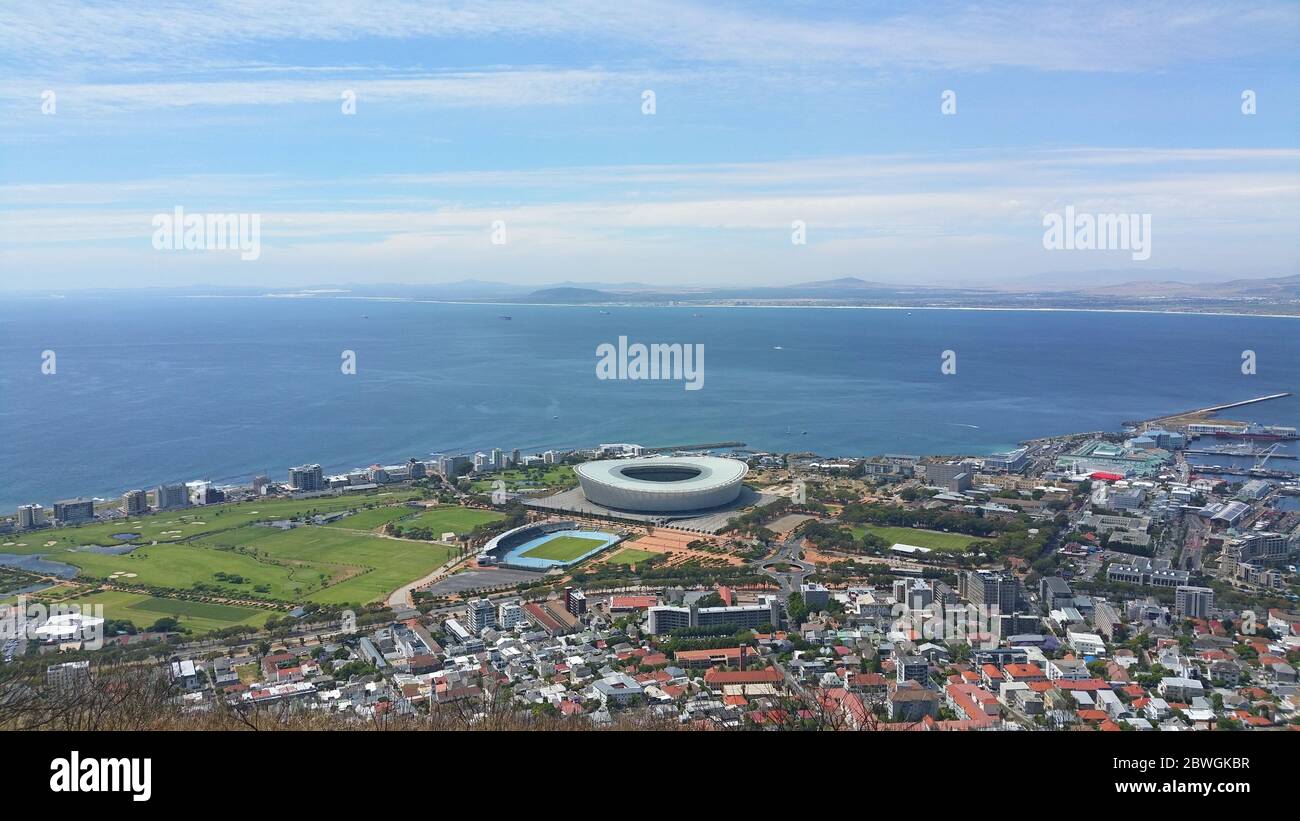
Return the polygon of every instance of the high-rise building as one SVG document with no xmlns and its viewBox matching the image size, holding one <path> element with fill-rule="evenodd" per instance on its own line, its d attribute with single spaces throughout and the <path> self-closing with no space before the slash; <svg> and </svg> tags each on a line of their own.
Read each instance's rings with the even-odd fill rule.
<svg viewBox="0 0 1300 821">
<path fill-rule="evenodd" d="M 930 486 L 938 486 L 955 492 L 959 492 L 971 488 L 974 468 L 962 462 L 954 463 L 931 463 L 924 466 L 926 484 Z"/>
<path fill-rule="evenodd" d="M 139 515 L 148 512 L 148 503 L 147 494 L 142 489 L 136 489 L 125 492 L 122 497 L 122 511 L 129 516 Z"/>
<path fill-rule="evenodd" d="M 17 511 L 17 527 L 20 529 L 30 529 L 44 526 L 46 524 L 45 511 L 42 505 L 33 503 L 20 506 Z"/>
<path fill-rule="evenodd" d="M 587 601 L 584 592 L 579 589 L 571 587 L 565 587 L 565 607 L 568 612 L 576 617 L 582 615 L 587 612 Z"/>
<path fill-rule="evenodd" d="M 510 462 L 511 462 L 511 467 L 516 468 L 520 467 L 522 463 L 522 458 L 521 451 L 517 448 L 512 451 Z"/>
<path fill-rule="evenodd" d="M 466 467 L 472 465 L 470 458 L 462 455 L 457 456 L 441 456 L 438 460 L 438 471 L 445 478 L 451 479 L 463 473 Z"/>
<path fill-rule="evenodd" d="M 158 510 L 172 510 L 187 507 L 189 503 L 188 487 L 182 483 L 168 484 L 159 485 L 156 490 L 156 505 Z"/>
<path fill-rule="evenodd" d="M 255 496 L 260 496 L 265 494 L 267 488 L 270 484 L 270 480 L 268 476 L 264 475 L 257 475 L 252 482 L 252 491 Z"/>
<path fill-rule="evenodd" d="M 511 630 L 518 624 L 526 620 L 523 609 L 518 603 L 510 602 L 501 604 L 498 608 L 497 620 L 500 628 L 506 630 Z"/>
<path fill-rule="evenodd" d="M 779 627 L 781 612 L 779 600 L 776 596 L 759 596 L 756 604 L 718 607 L 678 606 L 656 606 L 648 609 L 648 629 L 651 634 L 661 635 L 677 629 L 708 627 L 756 628 L 768 625 Z"/>
<path fill-rule="evenodd" d="M 52 665 L 47 668 L 47 684 L 57 689 L 70 689 L 78 686 L 89 678 L 89 660 L 81 660 Z"/>
<path fill-rule="evenodd" d="M 476 636 L 484 629 L 496 626 L 496 610 L 488 599 L 471 598 L 468 603 L 467 628 Z"/>
<path fill-rule="evenodd" d="M 290 468 L 289 473 L 289 484 L 293 490 L 303 492 L 318 491 L 324 489 L 324 483 L 323 470 L 319 464 L 308 464 Z"/>
<path fill-rule="evenodd" d="M 489 463 L 489 459 L 488 455 L 482 452 L 477 452 L 473 458 L 474 472 L 481 472 L 486 470 Z"/>
<path fill-rule="evenodd" d="M 922 686 L 927 686 L 929 682 L 929 662 L 924 656 L 903 656 L 895 660 L 897 681 L 901 683 L 907 681 L 919 682 Z"/>
<path fill-rule="evenodd" d="M 1212 588 L 1192 586 L 1180 586 L 1176 588 L 1175 607 L 1176 614 L 1183 618 L 1208 619 L 1214 607 L 1214 592 Z"/>
<path fill-rule="evenodd" d="M 74 524 L 94 520 L 94 504 L 93 500 L 79 497 L 79 498 L 57 501 L 54 505 L 54 517 L 60 524 Z"/>
<path fill-rule="evenodd" d="M 982 606 L 991 610 L 996 606 L 998 613 L 1009 614 L 1024 610 L 1025 597 L 1020 582 L 1011 572 L 969 571 L 961 576 L 963 596 L 977 606 Z"/>
<path fill-rule="evenodd" d="M 505 468 L 504 459 L 504 452 L 499 448 L 492 448 L 490 460 L 492 467 L 499 470 Z"/>
</svg>

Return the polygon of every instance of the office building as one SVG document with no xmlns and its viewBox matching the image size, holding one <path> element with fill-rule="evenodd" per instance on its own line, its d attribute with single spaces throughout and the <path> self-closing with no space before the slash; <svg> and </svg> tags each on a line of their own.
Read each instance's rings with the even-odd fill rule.
<svg viewBox="0 0 1300 821">
<path fill-rule="evenodd" d="M 1011 572 L 967 571 L 960 578 L 962 588 L 960 592 L 972 604 L 992 610 L 996 608 L 998 613 L 1009 614 L 1024 610 L 1025 597 L 1020 582 Z"/>
<path fill-rule="evenodd" d="M 1040 598 L 1048 612 L 1059 609 L 1064 605 L 1072 604 L 1073 593 L 1067 582 L 1061 577 L 1045 577 L 1040 582 Z"/>
<path fill-rule="evenodd" d="M 826 609 L 829 604 L 829 592 L 827 588 L 821 584 L 811 583 L 800 584 L 800 591 L 805 603 L 809 610 L 817 611 Z"/>
</svg>

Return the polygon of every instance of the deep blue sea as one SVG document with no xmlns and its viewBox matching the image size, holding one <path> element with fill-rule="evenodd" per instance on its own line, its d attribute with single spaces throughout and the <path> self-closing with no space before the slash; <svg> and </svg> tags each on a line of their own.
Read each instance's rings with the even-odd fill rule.
<svg viewBox="0 0 1300 821">
<path fill-rule="evenodd" d="M 1300 319 L 1084 312 L 742 308 L 610 308 L 472 305 L 314 298 L 71 297 L 63 299 L 6 299 L 0 306 L 0 509 L 82 494 L 106 496 L 174 480 L 240 481 L 263 471 L 283 479 L 289 465 L 317 461 L 331 471 L 445 452 L 519 448 L 525 452 L 625 441 L 649 446 L 739 440 L 754 448 L 847 455 L 884 453 L 989 453 L 1034 436 L 1116 428 L 1123 421 L 1300 388 Z M 602 381 L 596 378 L 596 347 L 622 335 L 632 342 L 701 343 L 705 349 L 703 390 L 687 391 L 681 382 Z M 1225 414 L 1228 418 L 1300 424 L 1300 400 L 1293 397 Z M 1242 350 L 1257 352 L 1258 375 L 1241 374 Z M 341 374 L 341 352 L 356 351 L 357 375 Z M 942 351 L 956 351 L 957 374 L 940 373 Z M 41 374 L 43 350 L 56 352 L 57 374 Z"/>
</svg>

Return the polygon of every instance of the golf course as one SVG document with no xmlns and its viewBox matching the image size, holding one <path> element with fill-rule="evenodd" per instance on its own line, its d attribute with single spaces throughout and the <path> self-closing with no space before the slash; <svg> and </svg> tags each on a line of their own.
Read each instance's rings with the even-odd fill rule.
<svg viewBox="0 0 1300 821">
<path fill-rule="evenodd" d="M 393 590 L 440 567 L 452 557 L 457 547 L 437 542 L 385 535 L 386 524 L 426 528 L 439 536 L 445 532 L 467 533 L 477 525 L 502 519 L 502 513 L 460 507 L 407 505 L 419 495 L 412 491 L 389 491 L 364 495 L 246 501 L 129 517 L 85 526 L 32 531 L 7 539 L 0 552 L 32 556 L 73 566 L 80 589 L 60 592 L 66 602 L 104 605 L 104 618 L 129 621 L 142 629 L 165 617 L 173 617 L 194 633 L 235 625 L 260 625 L 289 605 L 312 602 L 332 605 L 363 604 L 381 600 Z M 347 516 L 319 526 L 312 517 L 349 512 Z"/>
</svg>

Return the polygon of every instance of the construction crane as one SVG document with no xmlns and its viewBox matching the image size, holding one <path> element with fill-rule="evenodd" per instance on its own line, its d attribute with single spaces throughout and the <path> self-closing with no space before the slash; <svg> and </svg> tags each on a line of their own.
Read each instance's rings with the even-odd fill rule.
<svg viewBox="0 0 1300 821">
<path fill-rule="evenodd" d="M 1274 455 L 1281 446 L 1281 442 L 1276 442 L 1271 445 L 1255 453 L 1256 459 L 1254 469 L 1259 470 L 1264 469 L 1268 459 Z"/>
</svg>

